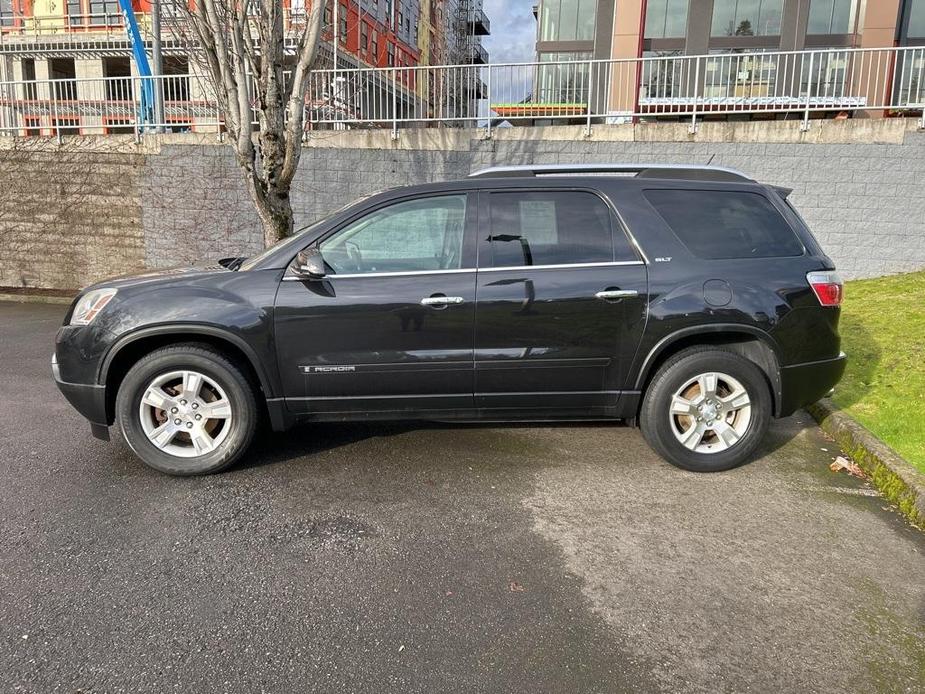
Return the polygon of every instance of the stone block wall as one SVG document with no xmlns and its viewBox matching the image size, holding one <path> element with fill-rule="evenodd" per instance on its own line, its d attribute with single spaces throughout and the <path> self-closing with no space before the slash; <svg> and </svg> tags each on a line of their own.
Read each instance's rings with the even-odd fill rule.
<svg viewBox="0 0 925 694">
<path fill-rule="evenodd" d="M 291 195 L 298 225 L 308 224 L 364 194 L 395 186 L 459 178 L 479 168 L 504 164 L 630 162 L 721 165 L 736 168 L 764 182 L 793 188 L 791 199 L 846 277 L 863 277 L 925 269 L 925 133 L 916 130 L 913 121 L 886 119 L 878 121 L 814 121 L 812 130 L 803 134 L 795 122 L 741 123 L 702 123 L 697 134 L 689 135 L 686 124 L 598 126 L 588 138 L 580 127 L 503 128 L 492 131 L 424 129 L 402 131 L 397 141 L 388 132 L 352 131 L 313 133 L 307 142 Z M 66 138 L 64 143 L 0 145 L 0 286 L 28 286 L 72 289 L 110 275 L 256 253 L 263 243 L 258 221 L 229 147 L 203 135 L 149 137 L 137 144 L 130 138 Z"/>
</svg>

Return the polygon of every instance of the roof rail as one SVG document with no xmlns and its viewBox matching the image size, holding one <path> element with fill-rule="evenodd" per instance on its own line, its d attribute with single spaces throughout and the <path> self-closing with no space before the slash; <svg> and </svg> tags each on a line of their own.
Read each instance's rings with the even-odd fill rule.
<svg viewBox="0 0 925 694">
<path fill-rule="evenodd" d="M 652 178 L 755 183 L 754 179 L 737 170 L 725 167 L 701 165 L 627 164 L 561 164 L 557 165 L 530 165 L 493 167 L 480 170 L 470 174 L 469 178 L 527 177 L 567 175 L 606 174 L 633 174 L 640 178 Z"/>
</svg>

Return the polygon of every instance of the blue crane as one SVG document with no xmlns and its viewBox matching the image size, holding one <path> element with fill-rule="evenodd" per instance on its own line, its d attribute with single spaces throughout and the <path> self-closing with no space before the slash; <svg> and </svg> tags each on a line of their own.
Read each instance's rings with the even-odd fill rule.
<svg viewBox="0 0 925 694">
<path fill-rule="evenodd" d="M 155 121 L 155 100 L 154 83 L 150 66 L 132 5 L 132 0 L 119 0 L 129 41 L 139 74 L 141 78 L 139 112 L 137 116 L 139 125 L 153 125 Z"/>
</svg>

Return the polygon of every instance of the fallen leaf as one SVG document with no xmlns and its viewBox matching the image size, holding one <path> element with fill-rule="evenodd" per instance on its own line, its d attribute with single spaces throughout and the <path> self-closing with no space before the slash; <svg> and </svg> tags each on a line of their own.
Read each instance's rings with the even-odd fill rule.
<svg viewBox="0 0 925 694">
<path fill-rule="evenodd" d="M 857 464 L 849 460 L 843 456 L 838 456 L 833 463 L 830 464 L 830 470 L 834 472 L 846 471 L 851 475 L 862 479 L 866 479 L 866 475 Z"/>
<path fill-rule="evenodd" d="M 524 592 L 525 590 L 524 585 L 514 581 L 510 581 L 509 587 L 511 592 Z"/>
</svg>

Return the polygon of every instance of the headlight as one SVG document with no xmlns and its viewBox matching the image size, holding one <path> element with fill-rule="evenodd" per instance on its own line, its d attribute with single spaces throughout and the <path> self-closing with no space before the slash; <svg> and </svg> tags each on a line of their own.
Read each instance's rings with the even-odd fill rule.
<svg viewBox="0 0 925 694">
<path fill-rule="evenodd" d="M 70 321 L 70 325 L 88 325 L 111 300 L 117 293 L 117 289 L 107 288 L 90 291 L 82 296 L 75 307 Z"/>
</svg>

